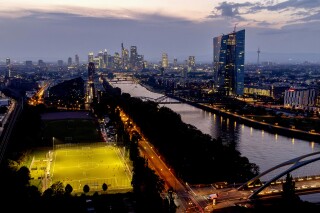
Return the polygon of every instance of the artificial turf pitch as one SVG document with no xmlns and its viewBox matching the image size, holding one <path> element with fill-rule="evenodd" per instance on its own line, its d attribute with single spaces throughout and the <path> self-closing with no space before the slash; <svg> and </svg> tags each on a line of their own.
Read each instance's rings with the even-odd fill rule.
<svg viewBox="0 0 320 213">
<path fill-rule="evenodd" d="M 131 182 L 132 176 L 126 164 L 124 159 L 122 159 L 119 149 L 112 145 L 108 145 L 104 141 L 104 143 L 91 144 L 60 147 L 55 149 L 52 154 L 52 160 L 50 164 L 50 174 L 51 184 L 57 181 L 63 182 L 65 187 L 69 183 L 72 187 L 74 192 L 83 192 L 84 185 L 88 185 L 90 187 L 90 191 L 102 191 L 102 186 L 105 182 L 108 186 L 108 191 L 119 190 L 126 190 L 130 191 L 132 189 Z"/>
</svg>

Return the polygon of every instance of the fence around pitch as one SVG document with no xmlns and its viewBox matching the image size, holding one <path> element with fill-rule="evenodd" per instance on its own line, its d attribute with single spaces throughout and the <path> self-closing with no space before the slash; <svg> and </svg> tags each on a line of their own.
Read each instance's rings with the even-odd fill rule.
<svg viewBox="0 0 320 213">
<path fill-rule="evenodd" d="M 83 192 L 83 186 L 88 185 L 90 189 L 90 192 L 95 191 L 103 191 L 102 186 L 105 182 L 106 183 L 108 187 L 107 191 L 119 190 L 126 189 L 129 191 L 132 189 L 131 182 L 128 178 L 101 178 L 97 179 L 91 179 L 81 180 L 65 181 L 67 182 L 63 185 L 70 184 L 72 187 L 74 192 L 76 193 Z"/>
<path fill-rule="evenodd" d="M 61 149 L 76 148 L 83 149 L 81 148 L 87 146 L 90 147 L 100 147 L 109 145 L 113 145 L 114 144 L 110 144 L 105 142 L 96 142 L 94 143 L 72 143 L 60 144 L 56 144 L 53 146 L 55 150 L 57 149 Z"/>
</svg>

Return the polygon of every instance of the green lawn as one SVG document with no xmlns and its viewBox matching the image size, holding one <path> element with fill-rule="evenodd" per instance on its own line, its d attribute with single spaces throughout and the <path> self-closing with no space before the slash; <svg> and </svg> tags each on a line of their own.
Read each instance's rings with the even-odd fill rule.
<svg viewBox="0 0 320 213">
<path fill-rule="evenodd" d="M 90 144 L 81 144 L 78 146 L 69 146 L 62 148 L 55 149 L 52 155 L 52 161 L 50 164 L 51 183 L 58 181 L 62 181 L 64 185 L 69 184 L 73 187 L 73 192 L 83 192 L 83 186 L 87 184 L 90 188 L 90 192 L 95 191 L 102 191 L 102 184 L 105 183 L 108 185 L 108 191 L 127 189 L 129 191 L 132 189 L 131 182 L 132 177 L 124 161 L 120 155 L 120 153 L 117 147 L 101 142 L 102 143 Z"/>
</svg>

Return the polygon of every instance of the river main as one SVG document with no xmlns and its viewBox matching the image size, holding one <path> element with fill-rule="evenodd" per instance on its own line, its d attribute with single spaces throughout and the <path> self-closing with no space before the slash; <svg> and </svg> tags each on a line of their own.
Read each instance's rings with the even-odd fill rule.
<svg viewBox="0 0 320 213">
<path fill-rule="evenodd" d="M 180 114 L 183 121 L 194 126 L 204 133 L 210 135 L 214 138 L 221 137 L 225 142 L 235 141 L 237 150 L 243 155 L 248 158 L 250 162 L 257 164 L 262 172 L 285 161 L 292 159 L 296 157 L 314 152 L 320 151 L 320 144 L 315 142 L 297 139 L 270 133 L 260 129 L 256 129 L 251 127 L 213 113 L 207 112 L 201 109 L 192 106 L 188 104 L 180 103 L 182 104 L 163 104 L 167 107 Z M 164 95 L 152 92 L 138 84 L 129 81 L 127 82 L 111 83 L 115 87 L 119 87 L 122 92 L 128 93 L 133 97 L 146 97 L 155 99 Z M 316 162 L 292 172 L 293 177 L 294 176 L 320 175 L 320 162 Z M 265 177 L 267 179 L 277 173 L 272 173 Z"/>
</svg>

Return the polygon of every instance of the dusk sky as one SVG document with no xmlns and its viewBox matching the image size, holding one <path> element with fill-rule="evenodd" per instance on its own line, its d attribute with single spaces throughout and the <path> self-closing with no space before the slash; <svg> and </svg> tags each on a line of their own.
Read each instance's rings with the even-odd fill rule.
<svg viewBox="0 0 320 213">
<path fill-rule="evenodd" d="M 170 63 L 175 57 L 181 63 L 190 55 L 195 56 L 197 62 L 212 62 L 213 49 L 212 44 L 213 37 L 232 32 L 236 25 L 236 30 L 246 29 L 246 62 L 257 62 L 257 48 L 261 49 L 260 61 L 267 61 L 284 62 L 295 61 L 302 62 L 307 60 L 320 63 L 320 0 L 234 0 L 230 1 L 214 0 L 82 0 L 0 0 L 0 61 L 4 61 L 8 56 L 13 60 L 32 60 L 36 62 L 40 59 L 47 61 L 55 61 L 59 59 L 66 61 L 69 56 L 79 55 L 81 61 L 85 61 L 89 52 L 97 53 L 101 50 L 107 49 L 109 54 L 120 53 L 121 41 L 128 50 L 132 46 L 137 46 L 139 54 L 143 55 L 147 61 L 159 61 L 163 52 L 168 54 Z"/>
</svg>

